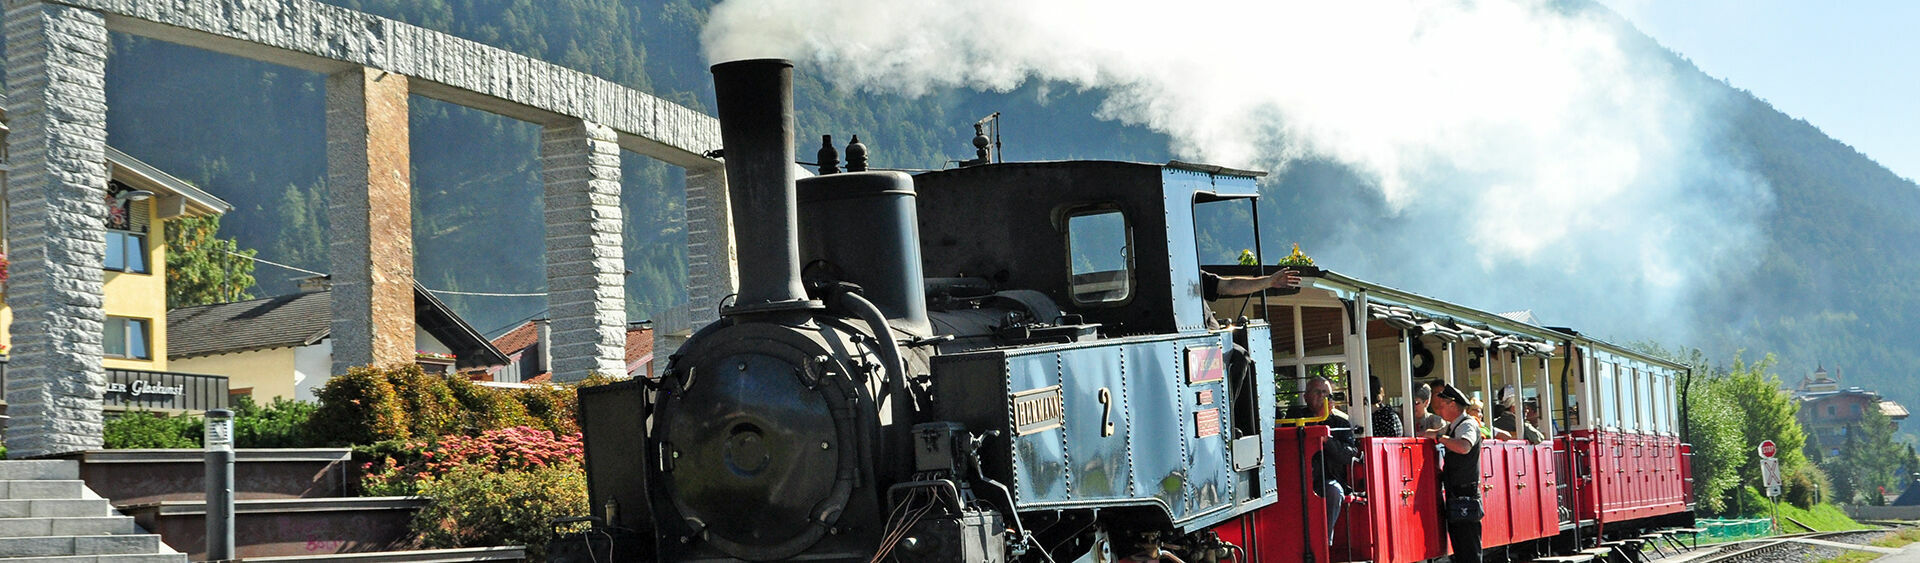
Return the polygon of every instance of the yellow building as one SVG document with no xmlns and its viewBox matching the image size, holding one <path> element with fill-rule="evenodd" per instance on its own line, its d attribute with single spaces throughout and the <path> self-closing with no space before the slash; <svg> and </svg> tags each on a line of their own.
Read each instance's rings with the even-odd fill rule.
<svg viewBox="0 0 1920 563">
<path fill-rule="evenodd" d="M 107 194 L 109 214 L 101 219 L 106 223 L 107 252 L 104 263 L 103 307 L 106 318 L 103 339 L 105 354 L 101 362 L 108 372 L 107 406 L 198 410 L 208 404 L 225 405 L 225 383 L 208 378 L 168 373 L 166 310 L 166 242 L 164 231 L 170 219 L 218 215 L 232 210 L 232 205 L 169 174 L 109 146 L 107 153 L 110 176 Z M 0 291 L 0 346 L 11 348 L 12 311 Z M 0 234 L 5 232 L 5 217 L 0 215 Z M 0 191 L 0 208 L 4 208 L 4 193 Z M 136 388 L 148 391 L 133 395 Z"/>
</svg>

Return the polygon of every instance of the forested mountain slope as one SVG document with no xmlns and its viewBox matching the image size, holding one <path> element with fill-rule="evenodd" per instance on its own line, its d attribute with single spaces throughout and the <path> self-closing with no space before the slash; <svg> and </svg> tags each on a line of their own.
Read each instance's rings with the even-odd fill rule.
<svg viewBox="0 0 1920 563">
<path fill-rule="evenodd" d="M 1804 373 L 1818 363 L 1842 370 L 1845 383 L 1872 386 L 1908 404 L 1920 404 L 1920 386 L 1909 385 L 1920 355 L 1914 348 L 1920 297 L 1920 189 L 1816 128 L 1710 77 L 1625 26 L 1657 68 L 1724 91 L 1720 149 L 1739 158 L 1772 189 L 1758 268 L 1694 289 L 1684 326 L 1606 329 L 1600 336 L 1623 340 L 1658 338 L 1704 348 L 1715 358 L 1730 358 L 1735 349 L 1780 354 L 1784 374 Z M 203 186 L 237 205 L 225 229 L 267 259 L 321 272 L 326 269 L 322 76 L 118 35 L 109 70 L 110 137 L 114 145 Z M 417 262 L 421 282 L 436 289 L 494 292 L 539 292 L 543 287 L 536 126 L 416 97 L 412 122 Z M 810 157 L 822 133 L 842 142 L 855 133 L 870 146 L 876 166 L 932 169 L 971 155 L 969 124 L 990 112 L 1003 112 L 1006 155 L 1013 159 L 1097 158 L 1163 162 L 1169 155 L 1167 139 L 1158 133 L 1096 119 L 1100 93 L 1033 83 L 1007 94 L 948 90 L 916 99 L 843 91 L 803 69 L 799 76 L 800 154 Z M 594 73 L 694 108 L 710 108 L 711 91 L 698 37 L 712 3 L 705 0 L 549 0 L 328 0 L 337 4 L 433 28 Z M 1271 253 L 1296 240 L 1325 265 L 1418 292 L 1432 287 L 1432 275 L 1403 274 L 1385 263 L 1399 250 L 1423 241 L 1368 240 L 1369 251 L 1319 254 L 1393 219 L 1365 193 L 1365 177 L 1331 161 L 1299 161 L 1265 182 L 1264 238 Z M 636 320 L 685 301 L 679 171 L 629 155 L 625 169 L 630 311 Z M 450 297 L 448 301 L 483 330 L 499 329 L 544 310 L 540 298 Z M 286 292 L 299 274 L 261 266 L 262 293 Z M 1529 302 L 1504 302 L 1496 295 L 1473 297 L 1438 294 L 1490 310 L 1529 309 Z M 1554 311 L 1551 324 L 1605 326 L 1589 312 Z M 1237 254 L 1236 241 L 1224 241 L 1211 251 Z M 1571 9 L 1604 9 L 1576 1 Z"/>
</svg>

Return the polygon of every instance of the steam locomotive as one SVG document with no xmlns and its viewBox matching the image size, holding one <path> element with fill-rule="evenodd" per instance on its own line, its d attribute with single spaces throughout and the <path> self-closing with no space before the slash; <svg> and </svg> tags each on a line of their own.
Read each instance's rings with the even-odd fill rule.
<svg viewBox="0 0 1920 563">
<path fill-rule="evenodd" d="M 833 146 L 821 150 L 822 174 L 799 180 L 795 165 L 790 62 L 752 59 L 713 66 L 742 284 L 719 321 L 692 334 L 660 376 L 580 390 L 593 530 L 555 545 L 556 558 L 679 561 L 864 560 L 901 562 L 1327 560 L 1330 522 L 1309 466 L 1335 431 L 1279 419 L 1280 392 L 1331 353 L 1302 351 L 1301 339 L 1320 336 L 1343 344 L 1337 363 L 1401 371 L 1408 363 L 1369 362 L 1367 328 L 1384 320 L 1407 323 L 1416 339 L 1464 335 L 1489 369 L 1507 348 L 1567 360 L 1598 344 L 1518 322 L 1474 324 L 1473 310 L 1437 308 L 1376 287 L 1371 303 L 1364 282 L 1314 270 L 1301 291 L 1207 302 L 1197 237 L 1235 218 L 1251 234 L 1258 172 L 1176 162 L 1163 165 L 1089 161 L 991 163 L 917 174 L 865 170 L 860 146 L 848 146 L 848 172 L 835 171 Z M 1386 454 L 1347 475 L 1386 512 Z M 1374 546 L 1396 525 L 1377 522 L 1339 539 Z M 1375 449 L 1433 447 L 1413 439 L 1367 438 Z M 1575 412 L 1585 391 L 1555 400 L 1548 416 Z M 1332 326 L 1300 323 L 1302 310 L 1312 319 L 1331 310 Z M 1355 557 L 1393 561 L 1369 550 Z"/>
</svg>

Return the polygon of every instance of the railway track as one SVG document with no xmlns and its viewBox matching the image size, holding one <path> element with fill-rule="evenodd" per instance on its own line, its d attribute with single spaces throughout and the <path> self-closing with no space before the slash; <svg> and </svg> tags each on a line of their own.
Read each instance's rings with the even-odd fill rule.
<svg viewBox="0 0 1920 563">
<path fill-rule="evenodd" d="M 1829 558 L 1837 555 L 1844 550 L 1857 549 L 1869 551 L 1882 551 L 1887 549 L 1867 545 L 1873 541 L 1888 534 L 1892 530 L 1858 530 L 1854 531 L 1802 533 L 1734 542 L 1658 560 L 1654 563 L 1749 563 L 1800 562 Z"/>
</svg>

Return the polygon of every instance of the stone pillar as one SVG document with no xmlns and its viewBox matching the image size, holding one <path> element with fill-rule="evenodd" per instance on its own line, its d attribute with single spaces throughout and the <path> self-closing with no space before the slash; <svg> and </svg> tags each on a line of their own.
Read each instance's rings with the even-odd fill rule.
<svg viewBox="0 0 1920 563">
<path fill-rule="evenodd" d="M 719 301 L 738 291 L 737 256 L 731 218 L 731 209 L 725 168 L 716 162 L 710 169 L 686 169 L 686 214 L 688 245 L 689 320 L 692 328 L 697 329 L 718 320 Z"/>
<path fill-rule="evenodd" d="M 5 391 L 10 414 L 5 442 L 11 457 L 20 458 L 99 448 L 102 444 L 103 346 L 103 272 L 107 181 L 105 75 L 108 35 L 103 14 L 49 3 L 20 1 L 6 3 L 5 23 L 9 170 L 6 182 L 11 263 L 7 302 L 13 307 L 12 348 Z"/>
<path fill-rule="evenodd" d="M 573 119 L 545 126 L 542 133 L 541 152 L 542 177 L 545 187 L 546 256 L 548 285 L 548 304 L 552 335 L 552 374 L 555 381 L 578 381 L 595 372 L 614 377 L 625 377 L 626 303 L 622 228 L 620 155 L 615 132 L 604 125 Z"/>
<path fill-rule="evenodd" d="M 354 366 L 413 362 L 415 351 L 414 267 L 411 226 L 408 101 L 409 87 L 405 76 L 362 67 L 330 75 L 327 80 L 326 113 L 330 232 L 333 372 L 342 373 Z"/>
<path fill-rule="evenodd" d="M 718 320 L 718 303 L 738 290 L 737 265 L 725 169 L 718 161 L 713 166 L 701 169 L 686 168 L 685 203 L 688 243 L 687 255 L 688 303 L 682 310 L 667 314 L 657 314 L 655 318 L 655 374 L 663 373 L 668 359 L 694 330 Z"/>
</svg>

